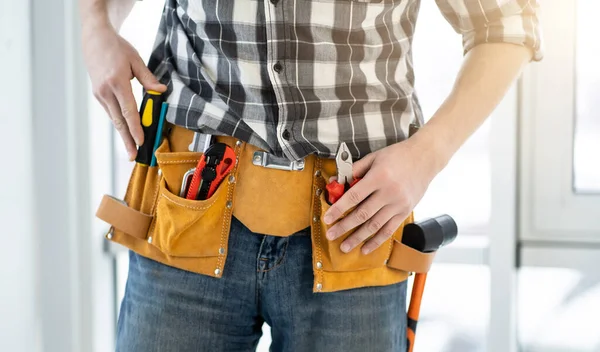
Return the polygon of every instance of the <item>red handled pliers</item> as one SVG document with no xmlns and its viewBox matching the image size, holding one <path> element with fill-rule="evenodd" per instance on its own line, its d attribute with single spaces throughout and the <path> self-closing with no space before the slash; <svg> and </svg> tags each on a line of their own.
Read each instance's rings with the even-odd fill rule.
<svg viewBox="0 0 600 352">
<path fill-rule="evenodd" d="M 328 202 L 331 204 L 335 203 L 348 189 L 356 184 L 360 179 L 353 179 L 352 166 L 353 166 L 352 157 L 346 143 L 342 142 L 339 146 L 335 159 L 337 168 L 337 179 L 329 183 L 326 187 L 328 194 Z"/>
</svg>

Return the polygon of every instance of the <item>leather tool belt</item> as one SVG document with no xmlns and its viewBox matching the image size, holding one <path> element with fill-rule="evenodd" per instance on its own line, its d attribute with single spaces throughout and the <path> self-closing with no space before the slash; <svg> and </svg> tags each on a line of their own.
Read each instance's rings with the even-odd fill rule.
<svg viewBox="0 0 600 352">
<path fill-rule="evenodd" d="M 403 226 L 413 221 L 412 214 L 384 244 L 367 255 L 362 254 L 359 247 L 345 254 L 339 248 L 341 243 L 351 232 L 333 241 L 327 240 L 325 236 L 328 227 L 322 220 L 322 216 L 329 208 L 324 190 L 329 177 L 336 174 L 335 161 L 310 155 L 303 160 L 284 167 L 276 161 L 264 160 L 270 156 L 254 146 L 229 137 L 216 137 L 216 141 L 233 147 L 236 155 L 235 167 L 210 198 L 203 200 L 190 200 L 179 196 L 184 174 L 198 163 L 202 153 L 188 151 L 194 133 L 181 127 L 170 125 L 166 137 L 156 152 L 157 167 L 135 163 L 123 201 L 105 194 L 96 216 L 112 225 L 105 237 L 158 262 L 185 270 L 218 278 L 222 276 L 228 252 L 228 241 L 232 215 L 255 233 L 277 236 L 288 236 L 307 228 L 311 229 L 314 281 L 313 292 L 328 292 L 359 287 L 388 285 L 405 280 L 411 272 L 428 272 L 436 252 L 422 253 L 401 243 Z"/>
</svg>

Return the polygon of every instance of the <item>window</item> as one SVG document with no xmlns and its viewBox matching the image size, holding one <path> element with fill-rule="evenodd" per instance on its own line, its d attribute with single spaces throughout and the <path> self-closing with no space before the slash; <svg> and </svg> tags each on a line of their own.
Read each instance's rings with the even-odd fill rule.
<svg viewBox="0 0 600 352">
<path fill-rule="evenodd" d="M 573 241 L 581 243 L 599 242 L 600 219 L 597 215 L 600 199 L 598 184 L 600 179 L 600 164 L 598 157 L 600 146 L 598 136 L 600 125 L 596 110 L 598 100 L 596 96 L 600 89 L 600 73 L 594 61 L 598 47 L 595 38 L 597 32 L 596 21 L 592 16 L 593 11 L 600 9 L 595 1 L 588 0 L 545 3 L 544 10 L 541 14 L 541 22 L 553 24 L 544 26 L 545 48 L 545 57 L 543 61 L 530 66 L 523 78 L 521 102 L 522 151 L 521 166 L 522 170 L 521 187 L 523 205 L 520 210 L 522 222 L 521 235 L 523 239 L 540 240 Z"/>
<path fill-rule="evenodd" d="M 600 91 L 600 71 L 592 60 L 600 47 L 596 45 L 598 28 L 593 14 L 600 9 L 597 3 L 591 0 L 551 1 L 542 4 L 541 22 L 544 23 L 545 57 L 543 61 L 531 66 L 524 75 L 521 98 L 522 111 L 520 206 L 520 268 L 518 276 L 518 334 L 521 350 L 525 352 L 550 351 L 598 351 L 600 347 L 599 331 L 593 322 L 600 313 L 598 267 L 600 232 L 600 218 L 597 213 L 600 206 L 599 186 L 600 174 L 598 159 L 600 126 L 597 114 L 597 96 Z"/>
<path fill-rule="evenodd" d="M 597 39 L 597 34 L 600 29 L 596 16 L 600 11 L 600 3 L 592 0 L 578 0 L 577 4 L 576 39 L 576 52 L 575 103 L 576 107 L 574 145 L 574 187 L 577 192 L 587 193 L 592 192 L 600 192 L 600 159 L 598 155 L 600 151 L 600 100 L 600 67 L 597 63 L 597 54 L 600 50 L 600 43 Z"/>
</svg>

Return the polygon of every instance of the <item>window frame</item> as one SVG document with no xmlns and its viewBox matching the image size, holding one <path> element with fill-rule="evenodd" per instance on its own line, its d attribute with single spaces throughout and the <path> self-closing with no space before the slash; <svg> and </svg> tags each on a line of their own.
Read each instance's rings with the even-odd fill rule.
<svg viewBox="0 0 600 352">
<path fill-rule="evenodd" d="M 553 23 L 544 27 L 545 56 L 542 61 L 534 64 L 524 73 L 521 100 L 521 132 L 522 150 L 520 163 L 521 171 L 520 188 L 521 192 L 520 225 L 520 238 L 524 240 L 593 243 L 600 243 L 600 218 L 594 209 L 600 209 L 600 194 L 574 192 L 574 128 L 576 119 L 575 98 L 576 67 L 575 52 L 577 1 L 555 1 L 546 2 L 540 17 L 541 23 Z"/>
</svg>

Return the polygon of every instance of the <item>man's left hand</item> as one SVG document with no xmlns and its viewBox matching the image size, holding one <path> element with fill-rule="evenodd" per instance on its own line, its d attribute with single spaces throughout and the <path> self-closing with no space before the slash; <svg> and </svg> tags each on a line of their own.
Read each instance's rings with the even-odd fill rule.
<svg viewBox="0 0 600 352">
<path fill-rule="evenodd" d="M 341 251 L 348 252 L 368 240 L 362 247 L 362 253 L 367 254 L 377 248 L 391 237 L 409 215 L 423 196 L 428 186 L 439 170 L 431 156 L 427 155 L 423 151 L 431 151 L 430 146 L 423 148 L 412 137 L 411 139 L 392 145 L 372 153 L 354 163 L 353 170 L 353 177 L 362 179 L 346 192 L 326 213 L 324 219 L 325 223 L 330 224 L 336 221 L 351 208 L 357 206 L 354 210 L 328 230 L 326 236 L 330 240 L 335 240 L 352 229 L 357 228 L 341 245 Z"/>
</svg>

